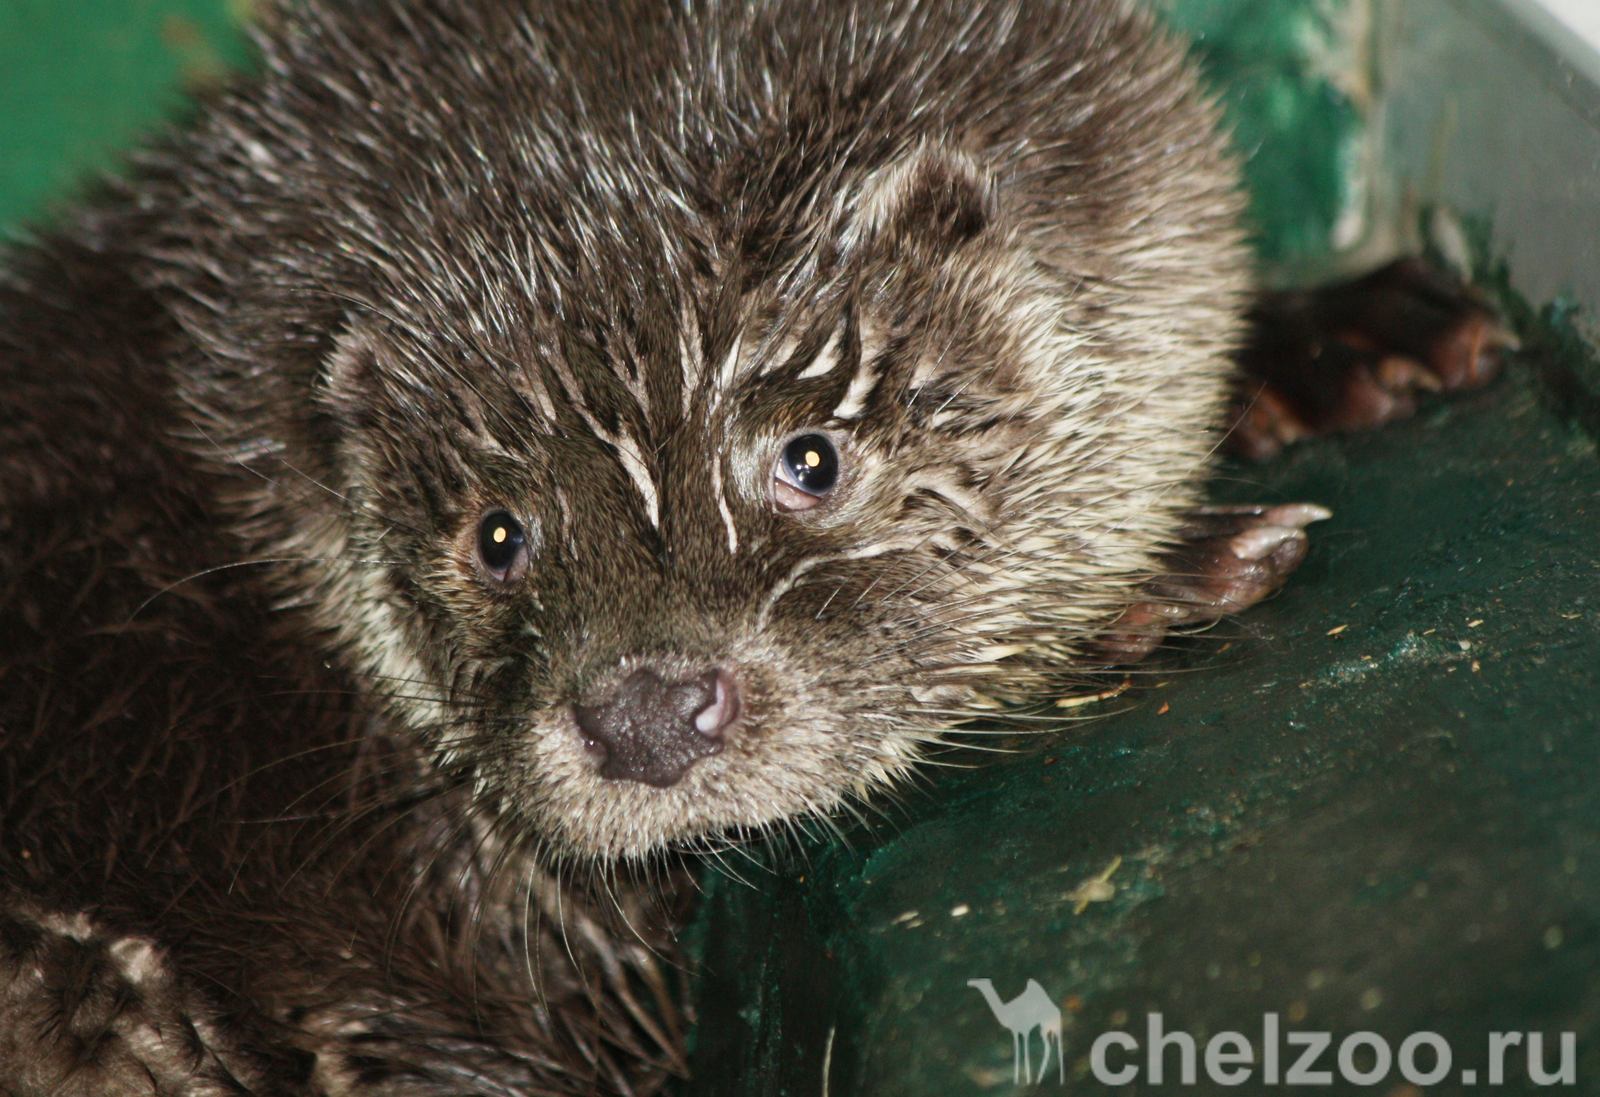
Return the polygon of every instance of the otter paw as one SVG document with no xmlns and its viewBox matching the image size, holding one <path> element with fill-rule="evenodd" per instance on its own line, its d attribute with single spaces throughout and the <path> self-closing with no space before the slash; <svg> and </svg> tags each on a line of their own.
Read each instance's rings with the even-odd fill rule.
<svg viewBox="0 0 1600 1097">
<path fill-rule="evenodd" d="M 1290 504 L 1275 506 L 1206 507 L 1194 513 L 1180 533 L 1183 542 L 1167 557 L 1167 569 L 1145 587 L 1148 597 L 1127 609 L 1100 640 L 1101 654 L 1111 663 L 1124 664 L 1141 661 L 1156 649 L 1171 631 L 1208 625 L 1251 606 L 1279 589 L 1304 558 L 1308 547 L 1305 526 L 1331 517 L 1331 511 L 1313 504 Z"/>
<path fill-rule="evenodd" d="M 201 1004 L 172 968 L 163 950 L 146 937 L 109 931 L 81 912 L 52 912 L 13 897 L 0 897 L 0 1093 L 46 1093 L 61 1097 L 158 1097 L 163 1094 L 221 1097 L 251 1092 L 255 1073 L 233 1047 L 219 1020 Z"/>
<path fill-rule="evenodd" d="M 1244 375 L 1229 444 L 1235 451 L 1256 460 L 1271 457 L 1292 441 L 1321 434 L 1368 429 L 1414 414 L 1419 393 L 1466 390 L 1486 384 L 1498 374 L 1503 352 L 1516 346 L 1515 337 L 1500 323 L 1495 309 L 1474 289 L 1420 259 L 1399 260 L 1355 280 L 1315 290 L 1268 294 L 1252 310 L 1250 337 L 1241 359 Z"/>
</svg>

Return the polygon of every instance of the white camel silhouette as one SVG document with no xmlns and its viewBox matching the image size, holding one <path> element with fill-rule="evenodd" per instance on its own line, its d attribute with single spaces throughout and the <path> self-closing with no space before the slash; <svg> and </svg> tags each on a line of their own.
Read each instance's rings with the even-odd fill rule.
<svg viewBox="0 0 1600 1097">
<path fill-rule="evenodd" d="M 1056 1053 L 1059 1080 L 1064 1084 L 1064 1063 L 1062 1053 L 1062 1019 L 1060 1009 L 1037 981 L 1030 979 L 1022 993 L 1008 1003 L 1001 1001 L 990 978 L 968 980 L 968 985 L 980 992 L 997 1020 L 1011 1032 L 1013 1038 L 1014 1084 L 1024 1078 L 1037 1084 L 1044 1076 L 1053 1044 Z M 1037 1078 L 1031 1076 L 1031 1033 L 1036 1028 L 1040 1030 L 1043 1054 Z"/>
</svg>

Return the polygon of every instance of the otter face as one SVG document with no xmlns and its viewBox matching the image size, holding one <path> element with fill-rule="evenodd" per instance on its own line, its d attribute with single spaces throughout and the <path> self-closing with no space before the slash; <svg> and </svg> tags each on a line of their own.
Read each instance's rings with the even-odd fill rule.
<svg viewBox="0 0 1600 1097">
<path fill-rule="evenodd" d="M 634 857 L 830 811 L 893 782 L 951 728 L 1007 700 L 1049 697 L 1105 624 L 1126 607 L 1195 502 L 1220 420 L 1247 276 L 1237 181 L 1180 50 L 1124 5 L 904 6 L 887 34 L 786 4 L 723 7 L 646 5 L 598 33 L 589 9 L 495 5 L 342 14 L 279 43 L 264 68 L 269 91 L 212 126 L 205 163 L 224 204 L 174 194 L 206 280 L 172 293 L 206 358 L 185 395 L 204 432 L 194 447 L 234 482 L 235 525 L 255 557 L 298 561 L 281 582 L 285 602 L 305 606 L 358 683 L 429 745 L 440 768 L 475 789 L 485 817 L 571 858 Z"/>
<path fill-rule="evenodd" d="M 607 407 L 596 398 L 611 378 L 567 394 L 558 375 L 606 368 L 596 364 L 481 372 L 472 383 L 484 400 L 452 400 L 445 411 L 391 385 L 419 351 L 382 332 L 346 342 L 332 380 L 329 399 L 341 409 L 348 497 L 357 500 L 346 557 L 376 563 L 352 569 L 342 633 L 376 690 L 427 737 L 445 770 L 469 774 L 496 814 L 574 855 L 628 856 L 835 808 L 847 797 L 893 781 L 971 700 L 981 637 L 1001 611 L 955 593 L 979 575 L 994 547 L 979 531 L 997 517 L 979 488 L 981 451 L 883 410 L 867 418 L 861 377 L 896 366 L 898 351 L 841 308 L 783 350 L 746 339 L 729 388 L 700 380 L 647 410 L 627 398 Z M 927 387 L 911 408 L 955 407 L 955 389 Z"/>
<path fill-rule="evenodd" d="M 1155 391 L 1117 326 L 1115 304 L 1065 292 L 1043 269 L 986 175 L 961 155 L 926 149 L 872 176 L 808 246 L 758 262 L 709 240 L 699 258 L 611 256 L 638 277 L 562 289 L 563 317 L 530 315 L 515 334 L 353 319 L 322 385 L 349 509 L 340 520 L 347 569 L 326 588 L 321 610 L 377 693 L 427 738 L 442 768 L 471 780 L 494 815 L 572 857 L 636 857 L 670 844 L 707 842 L 824 811 L 892 782 L 950 728 L 1008 698 L 1035 697 L 1060 683 L 1091 635 L 1122 608 L 1191 497 L 1222 386 L 1220 363 L 1204 357 Z M 1218 309 L 1214 344 L 1231 319 Z"/>
</svg>

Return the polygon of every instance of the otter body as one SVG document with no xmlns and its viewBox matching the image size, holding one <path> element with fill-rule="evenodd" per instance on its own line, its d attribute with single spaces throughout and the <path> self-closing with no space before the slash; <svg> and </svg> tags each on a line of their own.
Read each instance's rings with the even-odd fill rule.
<svg viewBox="0 0 1600 1097">
<path fill-rule="evenodd" d="M 204 105 L 190 126 L 135 158 L 132 176 L 8 259 L 0 286 L 0 881 L 0 1088 L 23 1093 L 489 1094 L 650 1090 L 681 1063 L 669 960 L 673 877 L 660 852 L 716 845 L 872 794 L 963 719 L 1069 686 L 1183 540 L 1221 434 L 1248 279 L 1235 174 L 1180 49 L 1119 0 L 564 4 L 531 0 L 332 1 L 276 7 L 263 16 L 261 72 Z M 1297 539 L 1304 512 L 1252 541 L 1258 558 Z"/>
</svg>

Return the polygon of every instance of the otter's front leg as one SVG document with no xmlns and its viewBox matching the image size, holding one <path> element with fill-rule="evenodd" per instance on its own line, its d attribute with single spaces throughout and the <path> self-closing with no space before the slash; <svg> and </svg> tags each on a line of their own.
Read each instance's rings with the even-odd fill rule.
<svg viewBox="0 0 1600 1097">
<path fill-rule="evenodd" d="M 1145 587 L 1145 597 L 1122 614 L 1099 644 L 1106 660 L 1118 664 L 1136 663 L 1151 654 L 1172 631 L 1203 626 L 1244 610 L 1279 589 L 1303 560 L 1309 547 L 1305 527 L 1332 516 L 1328 509 L 1312 504 L 1289 504 L 1277 506 L 1207 507 L 1195 512 L 1180 533 L 1182 543 L 1167 556 L 1163 573 Z"/>
<path fill-rule="evenodd" d="M 1315 290 L 1265 294 L 1252 310 L 1229 446 L 1237 454 L 1259 460 L 1276 455 L 1287 443 L 1319 435 L 1374 428 L 1414 413 L 1419 393 L 1464 391 L 1484 385 L 1498 374 L 1503 352 L 1516 342 L 1478 291 L 1419 259 L 1407 257 L 1356 279 Z M 1307 553 L 1306 526 L 1331 514 L 1313 503 L 1201 509 L 1180 533 L 1180 544 L 1166 557 L 1164 572 L 1147 586 L 1146 596 L 1118 618 L 1100 644 L 1104 658 L 1119 665 L 1140 661 L 1157 648 L 1171 631 L 1206 626 L 1256 603 L 1280 588 Z"/>
<path fill-rule="evenodd" d="M 0 1092 L 65 1097 L 154 1097 L 161 1094 L 182 1094 L 186 1097 L 227 1097 L 286 1092 L 264 1083 L 264 1060 L 245 1050 L 226 1019 L 176 971 L 163 949 L 149 937 L 118 932 L 96 922 L 87 912 L 50 910 L 14 893 L 0 894 L 0 1069 L 5 1073 Z"/>
</svg>

